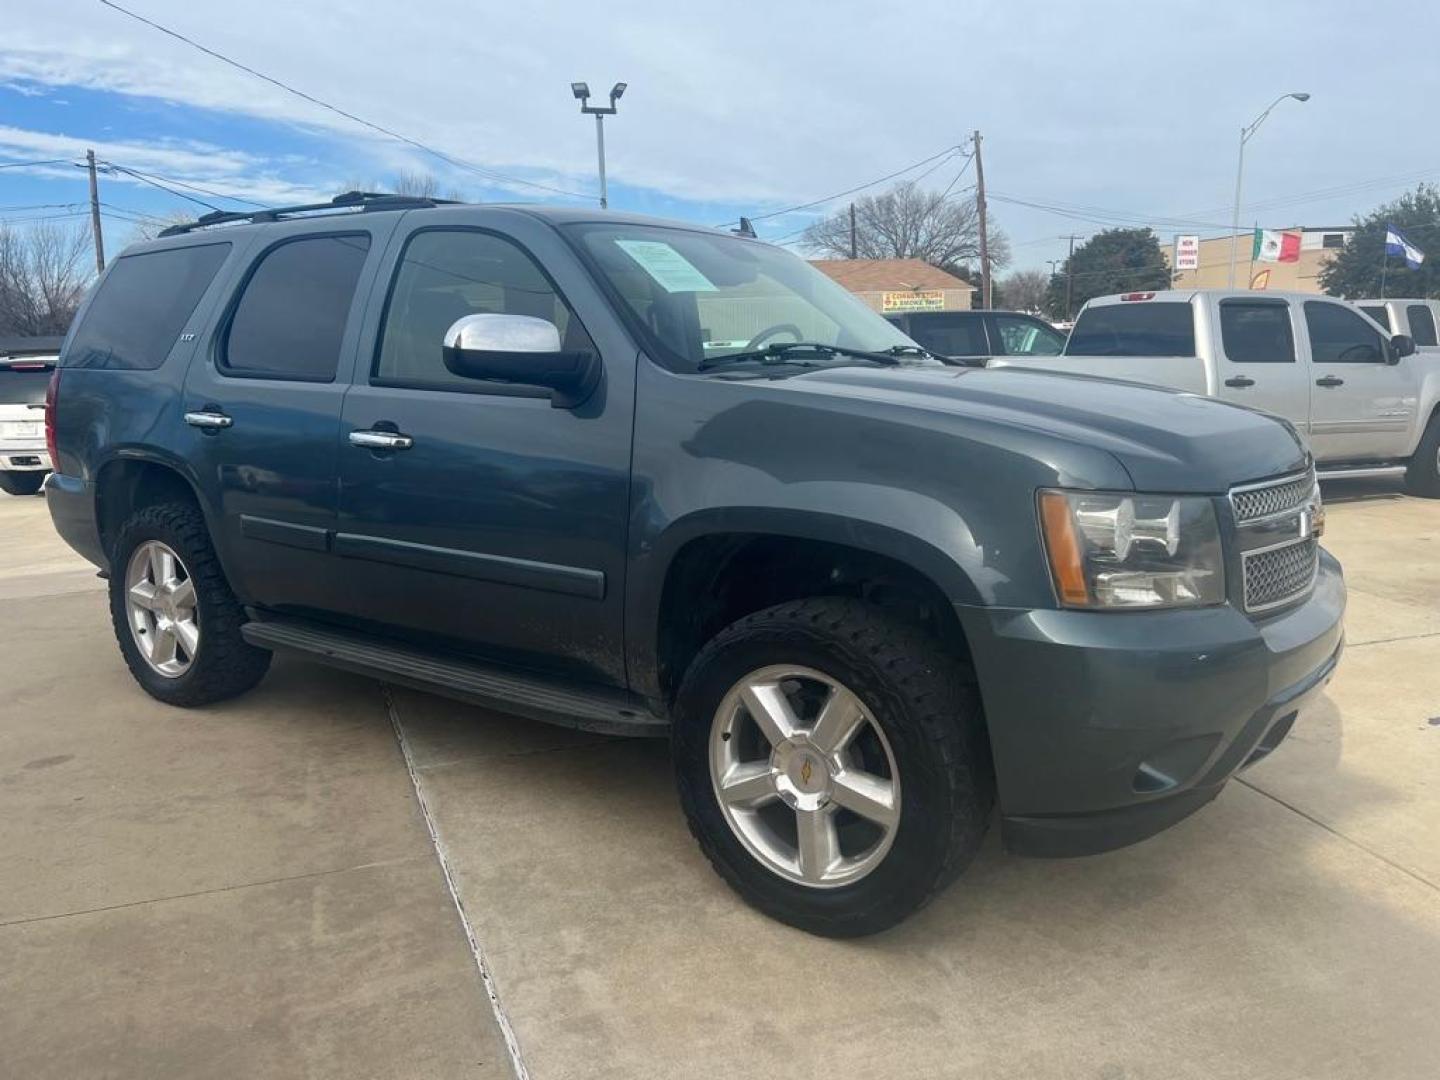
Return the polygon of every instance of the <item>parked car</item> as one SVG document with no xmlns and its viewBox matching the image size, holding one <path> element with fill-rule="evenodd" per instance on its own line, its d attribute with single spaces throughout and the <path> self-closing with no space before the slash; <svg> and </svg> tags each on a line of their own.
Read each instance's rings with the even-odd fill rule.
<svg viewBox="0 0 1440 1080">
<path fill-rule="evenodd" d="M 1065 335 L 1037 317 L 1018 312 L 981 310 L 977 311 L 917 312 L 885 316 L 889 321 L 916 342 L 936 355 L 972 366 L 984 366 L 989 358 L 1002 355 L 1045 356 L 1058 354 L 1064 347 Z"/>
<path fill-rule="evenodd" d="M 1440 301 L 1424 299 L 1395 299 L 1373 300 L 1361 299 L 1352 302 L 1362 311 L 1373 319 L 1389 334 L 1402 334 L 1410 337 L 1419 350 L 1440 348 L 1440 341 L 1437 337 L 1437 324 L 1440 320 Z"/>
<path fill-rule="evenodd" d="M 1273 750 L 1331 674 L 1341 650 L 1344 588 L 1340 567 L 1318 544 L 1323 515 L 1310 458 L 1291 427 L 1250 410 L 1130 384 L 944 366 L 803 260 L 755 240 L 615 213 L 352 196 L 318 207 L 212 216 L 125 251 L 89 297 L 54 379 L 48 418 L 57 453 L 48 506 L 63 538 L 109 574 L 110 610 L 123 658 L 141 686 L 161 702 L 194 707 L 247 691 L 281 651 L 542 720 L 608 733 L 670 736 L 681 803 L 702 849 L 724 879 L 761 911 L 819 934 L 856 936 L 896 923 L 960 873 L 978 849 L 997 796 L 1009 848 L 1043 856 L 1098 852 L 1151 836 L 1205 804 L 1238 769 Z"/>
<path fill-rule="evenodd" d="M 1404 477 L 1409 492 L 1440 499 L 1440 353 L 1419 353 L 1407 334 L 1388 335 L 1347 302 L 1314 295 L 1222 290 L 1129 293 L 1092 300 L 1082 309 L 1062 355 L 1051 359 L 1001 358 L 994 363 L 1105 376 L 1171 387 L 1249 405 L 1282 416 L 1307 437 L 1323 477 Z"/>
<path fill-rule="evenodd" d="M 34 495 L 39 492 L 51 464 L 45 441 L 43 414 L 46 390 L 63 340 L 58 337 L 0 338 L 0 490 L 12 495 Z"/>
</svg>

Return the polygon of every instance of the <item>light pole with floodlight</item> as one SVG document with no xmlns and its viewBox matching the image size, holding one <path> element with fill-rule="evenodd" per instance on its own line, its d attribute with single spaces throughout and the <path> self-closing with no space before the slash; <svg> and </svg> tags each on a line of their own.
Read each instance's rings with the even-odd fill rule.
<svg viewBox="0 0 1440 1080">
<path fill-rule="evenodd" d="M 1294 92 L 1280 95 L 1250 124 L 1241 128 L 1235 197 L 1232 224 L 1232 238 L 1227 279 L 1228 287 L 1234 288 L 1235 282 L 1235 264 L 1236 260 L 1241 206 L 1241 196 L 1245 145 L 1276 106 L 1286 99 L 1294 99 L 1303 103 L 1310 98 L 1309 92 Z"/>
<path fill-rule="evenodd" d="M 588 106 L 590 92 L 587 82 L 574 82 L 571 86 L 573 96 L 580 101 L 582 114 L 594 115 L 596 123 L 598 166 L 600 191 L 600 205 L 602 209 L 608 208 L 605 163 L 603 124 L 604 116 L 617 114 L 616 103 L 624 93 L 627 87 L 626 82 L 616 82 L 609 93 L 609 107 Z"/>
</svg>

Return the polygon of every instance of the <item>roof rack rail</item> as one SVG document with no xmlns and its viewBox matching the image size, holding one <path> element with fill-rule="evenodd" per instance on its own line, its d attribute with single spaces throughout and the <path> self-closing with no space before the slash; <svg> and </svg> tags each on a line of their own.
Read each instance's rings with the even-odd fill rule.
<svg viewBox="0 0 1440 1080">
<path fill-rule="evenodd" d="M 337 195 L 327 202 L 263 209 L 252 211 L 215 211 L 201 216 L 195 221 L 169 226 L 158 234 L 161 238 L 181 235 L 200 229 L 242 221 L 254 223 L 274 222 L 293 215 L 356 208 L 363 212 L 434 207 L 454 204 L 455 200 L 354 190 Z"/>
</svg>

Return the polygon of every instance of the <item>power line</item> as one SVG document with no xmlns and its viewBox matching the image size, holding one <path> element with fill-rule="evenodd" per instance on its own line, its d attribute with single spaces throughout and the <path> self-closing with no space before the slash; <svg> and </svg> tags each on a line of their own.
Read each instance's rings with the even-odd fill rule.
<svg viewBox="0 0 1440 1080">
<path fill-rule="evenodd" d="M 127 173 L 137 178 L 163 182 L 171 185 L 214 197 L 227 199 L 263 209 L 269 209 L 268 205 L 248 198 L 225 192 L 216 191 L 161 174 L 145 172 L 126 166 L 122 166 L 107 160 L 104 164 Z"/>
<path fill-rule="evenodd" d="M 575 198 L 590 199 L 592 195 L 579 193 L 497 172 L 453 156 L 410 137 L 361 117 L 235 60 L 180 33 L 109 0 L 98 0 L 101 4 L 150 27 L 211 57 L 321 108 L 431 155 L 449 164 L 493 181 L 508 182 Z"/>
<path fill-rule="evenodd" d="M 107 167 L 134 177 L 149 185 L 157 188 L 177 197 L 205 207 L 213 211 L 218 211 L 222 209 L 214 204 L 170 187 L 135 170 L 106 161 L 102 163 Z"/>
<path fill-rule="evenodd" d="M 48 159 L 35 161 L 17 162 L 0 164 L 0 169 L 21 168 L 62 164 L 74 164 L 69 159 Z"/>
<path fill-rule="evenodd" d="M 942 158 L 948 160 L 963 150 L 958 146 L 951 146 L 935 154 L 872 181 L 804 203 L 761 214 L 748 216 L 751 221 L 761 221 L 817 206 L 848 195 L 853 194 L 895 178 Z M 713 226 L 718 229 L 735 223 L 733 219 Z"/>
</svg>

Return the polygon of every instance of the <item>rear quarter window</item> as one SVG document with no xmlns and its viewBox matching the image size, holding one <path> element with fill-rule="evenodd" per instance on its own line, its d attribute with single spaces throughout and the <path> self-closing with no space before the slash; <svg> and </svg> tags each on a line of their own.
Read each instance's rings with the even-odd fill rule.
<svg viewBox="0 0 1440 1080">
<path fill-rule="evenodd" d="M 228 255 L 231 245 L 225 242 L 125 255 L 117 260 L 99 286 L 62 360 L 65 367 L 119 370 L 146 370 L 158 368 L 166 359 L 198 303 Z"/>
<path fill-rule="evenodd" d="M 1196 355 L 1193 308 L 1186 302 L 1133 301 L 1088 308 L 1079 316 L 1065 349 L 1065 356 L 1133 356 L 1188 357 Z"/>
<path fill-rule="evenodd" d="M 1432 313 L 1428 305 L 1417 305 L 1407 306 L 1407 315 L 1412 339 L 1417 346 L 1437 346 L 1437 327 Z"/>
</svg>

